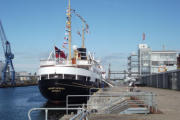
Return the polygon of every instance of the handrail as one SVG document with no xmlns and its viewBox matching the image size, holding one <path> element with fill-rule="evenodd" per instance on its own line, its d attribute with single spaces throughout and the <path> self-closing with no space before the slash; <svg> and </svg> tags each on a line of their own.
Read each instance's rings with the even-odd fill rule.
<svg viewBox="0 0 180 120">
<path fill-rule="evenodd" d="M 95 105 L 98 106 L 102 106 L 104 108 L 112 106 L 114 103 L 119 101 L 126 97 L 132 97 L 135 99 L 133 100 L 125 100 L 127 105 L 129 104 L 134 105 L 138 105 L 138 106 L 142 105 L 148 108 L 153 107 L 155 107 L 157 110 L 157 104 L 155 103 L 154 96 L 156 96 L 156 95 L 150 92 L 124 92 L 126 93 L 122 92 L 112 92 L 113 93 L 117 93 L 115 94 L 111 94 L 111 92 L 108 93 L 110 95 L 104 94 L 106 95 L 96 95 L 98 94 L 94 95 L 67 95 L 66 98 L 66 106 L 67 108 L 71 106 L 76 106 L 76 104 L 72 104 L 72 105 L 68 102 L 70 97 L 110 97 L 110 99 L 104 100 L 106 101 L 108 100 L 108 105 L 107 103 L 102 105 L 103 104 L 99 105 Z M 91 106 L 91 104 L 86 104 L 86 106 Z M 121 105 L 116 105 L 116 107 L 121 107 Z M 119 97 L 116 99 L 111 99 L 115 97 Z M 68 110 L 66 110 L 66 113 L 68 113 Z"/>
<path fill-rule="evenodd" d="M 45 120 L 48 120 L 48 110 L 81 110 L 81 112 L 84 112 L 86 110 L 82 108 L 31 108 L 28 112 L 28 119 L 31 120 L 32 120 L 31 117 L 31 112 L 34 111 L 41 110 L 45 110 Z M 72 118 L 72 120 L 73 120 L 73 119 Z"/>
<path fill-rule="evenodd" d="M 123 110 L 125 106 L 128 108 L 132 106 L 133 105 L 137 105 L 142 107 L 146 107 L 147 109 L 147 105 L 145 104 L 144 103 L 144 100 L 124 100 L 126 101 L 121 101 L 123 102 L 114 106 L 111 107 L 113 108 L 109 108 L 107 112 L 110 113 L 111 113 L 116 110 L 119 109 L 117 110 L 122 111 L 122 108 Z M 143 102 L 143 103 L 137 103 L 139 102 Z"/>
<path fill-rule="evenodd" d="M 112 88 L 90 88 L 89 91 L 89 95 L 93 94 L 92 93 L 92 90 L 108 90 Z"/>
<path fill-rule="evenodd" d="M 80 116 L 80 119 L 78 120 L 83 120 L 86 116 L 86 120 L 88 120 L 87 117 L 88 112 L 86 111 L 82 111 L 78 113 L 74 116 L 69 119 L 70 120 L 74 120 Z"/>
<path fill-rule="evenodd" d="M 111 87 L 115 87 L 113 85 L 104 79 L 101 80 L 103 81 Z"/>
<path fill-rule="evenodd" d="M 124 101 L 120 104 L 115 106 L 110 109 L 109 107 L 108 111 L 105 113 L 109 112 L 107 113 L 110 113 L 118 108 L 121 109 L 123 109 L 121 108 L 128 105 L 127 102 L 128 101 Z"/>
</svg>

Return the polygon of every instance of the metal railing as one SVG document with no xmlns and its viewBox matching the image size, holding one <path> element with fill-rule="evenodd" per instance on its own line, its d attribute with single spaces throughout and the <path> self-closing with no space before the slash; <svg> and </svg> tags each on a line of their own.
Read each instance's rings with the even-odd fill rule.
<svg viewBox="0 0 180 120">
<path fill-rule="evenodd" d="M 109 92 L 110 95 L 77 95 L 68 95 L 66 98 L 66 106 L 67 108 L 72 107 L 79 106 L 82 104 L 69 104 L 69 98 L 86 97 L 90 97 L 91 101 L 92 102 L 84 105 L 88 108 L 91 107 L 93 110 L 93 106 L 95 106 L 95 108 L 100 110 L 103 111 L 104 111 L 105 108 L 109 109 L 109 113 L 112 111 L 109 108 L 114 105 L 115 105 L 117 109 L 117 107 L 124 107 L 121 105 L 130 105 L 131 102 L 131 105 L 135 105 L 147 107 L 149 110 L 151 106 L 152 107 L 157 111 L 157 105 L 155 99 L 155 94 L 148 92 Z M 126 101 L 126 104 L 124 104 L 125 102 L 123 104 L 123 101 Z M 68 113 L 68 110 L 66 110 L 66 113 Z M 94 97 L 94 101 L 93 99 Z M 130 99 L 131 97 L 131 101 Z M 114 110 L 113 108 L 112 110 Z M 98 99 L 95 99 L 96 98 Z"/>
<path fill-rule="evenodd" d="M 117 105 L 110 107 L 107 111 L 106 109 L 105 113 L 111 113 L 115 111 L 115 112 L 122 111 L 128 108 L 138 107 L 149 108 L 145 105 L 147 104 L 144 104 L 144 100 L 127 100 L 123 101 L 119 104 L 115 104 Z"/>
<path fill-rule="evenodd" d="M 105 91 L 109 91 L 113 89 L 116 89 L 116 87 L 113 88 L 91 88 L 89 89 L 89 95 L 92 95 L 92 93 L 96 92 L 96 91 L 92 91 L 92 90 L 100 90 L 96 93 L 97 94 L 97 93 L 101 93 Z M 122 90 L 118 90 L 118 92 L 116 92 L 117 94 L 118 92 L 128 92 L 129 91 L 129 87 L 121 87 L 122 88 Z M 118 89 L 120 88 L 118 87 Z M 135 89 L 135 88 L 134 88 Z M 115 93 L 115 92 L 114 93 Z"/>
<path fill-rule="evenodd" d="M 107 90 L 111 90 L 111 88 L 90 88 L 89 91 L 89 95 L 93 95 L 91 94 L 97 91 L 91 91 L 94 90 L 103 90 L 101 91 Z"/>
<path fill-rule="evenodd" d="M 48 120 L 48 111 L 51 110 L 75 110 L 79 111 L 76 115 L 70 118 L 70 120 L 74 120 L 79 117 L 81 118 L 78 120 L 81 120 L 85 118 L 87 119 L 86 114 L 87 116 L 87 111 L 83 108 L 33 108 L 29 110 L 28 113 L 28 119 L 31 120 L 32 120 L 31 117 L 31 113 L 32 111 L 36 111 L 40 110 L 41 112 L 41 110 L 45 111 L 45 120 Z"/>
<path fill-rule="evenodd" d="M 159 88 L 169 89 L 180 90 L 180 71 L 179 69 L 177 70 L 170 71 L 158 73 L 146 75 L 141 76 L 140 80 L 141 84 L 146 85 L 144 86 Z"/>
</svg>

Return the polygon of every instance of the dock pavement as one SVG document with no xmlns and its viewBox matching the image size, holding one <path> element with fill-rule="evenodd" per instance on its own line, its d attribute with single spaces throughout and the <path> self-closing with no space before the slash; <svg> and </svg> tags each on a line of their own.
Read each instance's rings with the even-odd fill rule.
<svg viewBox="0 0 180 120">
<path fill-rule="evenodd" d="M 171 90 L 165 89 L 154 88 L 148 87 L 137 87 L 136 90 L 152 92 L 156 94 L 156 101 L 158 106 L 158 110 L 162 111 L 160 112 L 162 113 L 154 114 L 146 114 L 148 115 L 142 114 L 133 114 L 129 115 L 115 114 L 90 114 L 88 117 L 89 120 L 180 120 L 180 91 Z M 119 91 L 123 89 L 120 87 L 116 87 L 116 88 L 111 90 L 115 91 Z"/>
<path fill-rule="evenodd" d="M 171 90 L 167 89 L 163 89 L 147 87 L 139 87 L 135 89 L 139 91 L 146 91 L 155 93 L 157 95 L 156 97 L 156 101 L 158 108 L 158 110 L 161 112 L 154 114 L 118 114 L 89 114 L 88 116 L 88 120 L 180 120 L 180 91 Z M 122 91 L 123 88 L 126 91 L 125 87 L 121 88 L 123 87 L 119 86 L 112 89 L 111 91 L 114 92 Z"/>
</svg>

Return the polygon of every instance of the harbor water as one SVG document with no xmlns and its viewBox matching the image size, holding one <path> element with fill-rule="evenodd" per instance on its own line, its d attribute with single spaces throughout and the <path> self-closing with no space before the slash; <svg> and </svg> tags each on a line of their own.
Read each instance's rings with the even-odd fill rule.
<svg viewBox="0 0 180 120">
<path fill-rule="evenodd" d="M 42 97 L 37 86 L 27 86 L 29 87 L 24 87 L 6 88 L 0 88 L 0 119 L 3 120 L 28 120 L 28 112 L 31 108 L 48 107 L 60 107 L 62 106 L 53 105 L 48 103 L 46 99 Z M 32 112 L 32 120 L 44 120 L 44 111 L 35 111 L 37 112 Z M 57 113 L 53 112 L 50 112 L 49 115 L 50 118 L 53 119 L 59 118 L 62 114 Z"/>
</svg>

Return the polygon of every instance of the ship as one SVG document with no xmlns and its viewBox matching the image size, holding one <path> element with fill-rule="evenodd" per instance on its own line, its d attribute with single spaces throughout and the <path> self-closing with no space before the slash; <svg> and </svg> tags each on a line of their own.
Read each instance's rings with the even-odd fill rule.
<svg viewBox="0 0 180 120">
<path fill-rule="evenodd" d="M 46 60 L 41 60 L 40 62 L 40 66 L 38 70 L 38 83 L 39 89 L 42 95 L 49 101 L 54 103 L 63 102 L 66 100 L 66 96 L 69 95 L 88 95 L 91 88 L 99 88 L 103 87 L 107 85 L 104 79 L 105 79 L 105 73 L 102 66 L 101 67 L 100 61 L 95 59 L 94 54 L 87 52 L 87 50 L 84 44 L 84 32 L 87 30 L 83 27 L 82 32 L 82 44 L 80 48 L 76 46 L 71 46 L 71 18 L 72 10 L 70 6 L 70 0 L 69 1 L 67 12 L 67 20 L 66 24 L 68 33 L 68 56 L 66 56 L 66 55 L 63 51 L 56 47 L 55 48 L 54 52 L 51 52 L 49 56 Z M 71 52 L 73 52 L 73 56 L 72 57 Z M 79 101 L 79 98 L 75 100 Z M 88 25 L 84 25 L 82 26 L 87 26 Z M 82 23 L 84 24 L 84 20 Z"/>
</svg>

